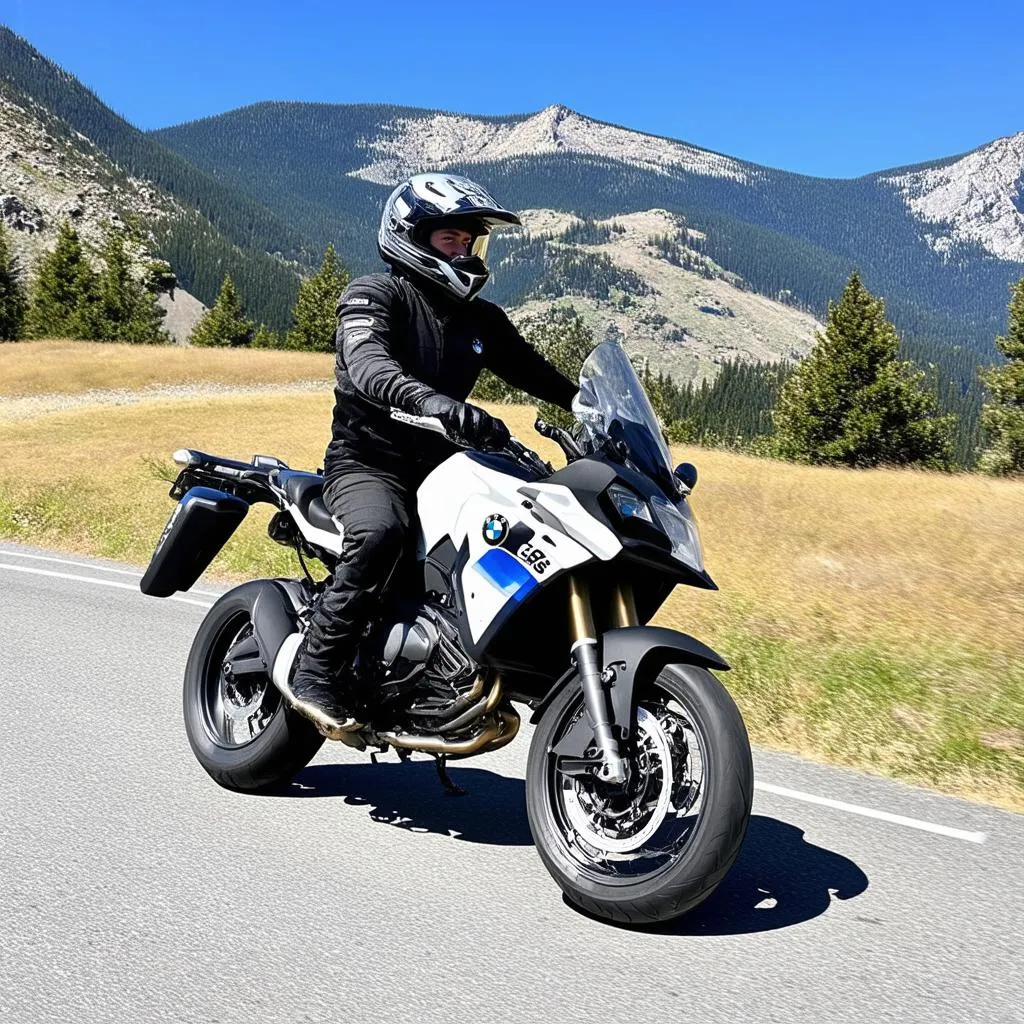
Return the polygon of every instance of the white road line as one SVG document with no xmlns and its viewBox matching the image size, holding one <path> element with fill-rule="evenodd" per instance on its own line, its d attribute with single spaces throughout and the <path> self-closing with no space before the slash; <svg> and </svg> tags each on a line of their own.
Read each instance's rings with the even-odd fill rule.
<svg viewBox="0 0 1024 1024">
<path fill-rule="evenodd" d="M 865 817 L 883 821 L 977 844 L 984 843 L 986 838 L 984 833 L 966 831 L 827 798 L 762 782 L 755 782 L 755 789 L 779 796 L 797 800 Z M 20 565 L 11 565 L 0 562 L 0 569 L 58 578 L 127 590 L 139 593 L 137 585 Z M 210 603 L 194 600 L 187 597 L 174 595 L 165 599 L 205 608 L 213 607 Z M 59 562 L 64 560 L 43 556 L 18 554 L 19 556 Z M 102 568 L 88 563 L 77 563 L 68 561 L 62 564 L 77 565 L 95 569 Z M 110 569 L 105 571 L 118 572 L 135 576 L 140 574 L 125 570 Z M 5 557 L 16 553 L 7 551 L 0 551 Z M 213 593 L 206 596 L 220 596 Z"/>
<path fill-rule="evenodd" d="M 57 578 L 126 590 L 136 593 L 140 593 L 137 585 L 73 574 L 41 569 L 33 567 L 0 563 L 0 569 L 43 576 Z M 211 603 L 176 595 L 164 599 L 205 608 L 213 607 Z"/>
<path fill-rule="evenodd" d="M 986 838 L 985 833 L 965 831 L 904 816 L 813 795 L 763 782 L 755 782 L 755 788 L 775 795 L 798 800 L 854 814 L 974 843 L 984 843 Z"/>
<path fill-rule="evenodd" d="M 13 557 L 48 562 L 116 574 L 129 576 L 139 579 L 143 574 L 137 571 L 124 569 L 54 557 L 9 550 L 0 548 L 0 557 Z M 188 593 L 199 596 L 219 597 L 221 593 L 196 590 L 192 589 Z"/>
</svg>

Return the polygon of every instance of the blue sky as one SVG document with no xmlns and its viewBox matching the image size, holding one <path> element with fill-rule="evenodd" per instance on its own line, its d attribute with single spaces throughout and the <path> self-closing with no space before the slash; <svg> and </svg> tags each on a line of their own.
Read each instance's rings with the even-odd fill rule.
<svg viewBox="0 0 1024 1024">
<path fill-rule="evenodd" d="M 1024 0 L 819 2 L 722 0 L 660 2 L 577 2 L 457 3 L 445 0 L 237 2 L 178 0 L 170 3 L 63 0 L 0 0 L 0 20 L 90 86 L 107 104 L 142 128 L 161 127 L 266 99 L 397 103 L 485 114 L 532 112 L 557 101 L 595 118 L 686 141 L 740 158 L 804 173 L 843 177 L 959 153 L 1024 128 Z"/>
</svg>

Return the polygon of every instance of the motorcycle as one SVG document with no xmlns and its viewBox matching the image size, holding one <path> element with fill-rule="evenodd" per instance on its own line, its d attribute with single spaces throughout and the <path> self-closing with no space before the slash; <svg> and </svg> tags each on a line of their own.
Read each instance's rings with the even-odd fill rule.
<svg viewBox="0 0 1024 1024">
<path fill-rule="evenodd" d="M 414 571 L 365 630 L 353 670 L 374 702 L 364 729 L 337 737 L 359 748 L 434 755 L 441 781 L 454 791 L 445 762 L 495 750 L 513 741 L 521 725 L 517 703 L 533 711 L 525 790 L 529 824 L 540 858 L 571 903 L 597 916 L 628 922 L 660 921 L 683 915 L 712 893 L 738 854 L 751 812 L 753 773 L 748 737 L 739 710 L 713 671 L 730 667 L 715 651 L 682 632 L 646 625 L 677 584 L 718 589 L 704 567 L 700 537 L 687 499 L 697 479 L 690 463 L 672 469 L 669 451 L 643 388 L 622 347 L 607 341 L 595 347 L 582 367 L 574 433 L 537 420 L 537 430 L 561 445 L 567 465 L 556 470 L 514 438 L 501 452 L 459 450 L 430 473 L 417 491 L 419 541 Z M 140 585 L 143 593 L 161 597 L 190 589 L 256 502 L 274 506 L 268 536 L 297 552 L 306 578 L 254 579 L 220 596 L 201 625 L 186 663 L 183 693 L 185 728 L 195 757 L 214 780 L 233 791 L 260 791 L 287 784 L 314 756 L 326 738 L 284 697 L 297 648 L 326 584 L 311 576 L 305 560 L 314 557 L 331 573 L 341 552 L 342 530 L 321 500 L 323 478 L 261 454 L 244 463 L 184 448 L 173 455 L 182 468 L 169 494 L 178 500 Z M 393 414 L 444 433 L 440 421 Z"/>
</svg>

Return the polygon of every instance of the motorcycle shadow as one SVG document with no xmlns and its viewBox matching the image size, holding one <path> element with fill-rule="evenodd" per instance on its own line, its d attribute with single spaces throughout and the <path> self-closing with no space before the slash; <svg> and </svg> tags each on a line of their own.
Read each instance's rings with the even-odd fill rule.
<svg viewBox="0 0 1024 1024">
<path fill-rule="evenodd" d="M 828 910 L 833 899 L 847 900 L 862 894 L 869 886 L 868 876 L 848 857 L 806 841 L 802 829 L 774 818 L 755 814 L 751 818 L 740 853 L 728 874 L 709 898 L 685 916 L 662 924 L 621 926 L 658 934 L 687 936 L 744 934 L 781 929 L 813 919 Z M 293 797 L 340 797 L 349 805 L 368 807 L 371 820 L 416 832 L 428 832 L 474 843 L 527 846 L 533 844 L 526 813 L 523 781 L 478 768 L 452 767 L 452 779 L 466 790 L 468 795 L 456 798 L 443 790 L 431 761 L 412 761 L 405 763 L 322 764 L 306 767 L 279 795 Z"/>
<path fill-rule="evenodd" d="M 293 797 L 341 797 L 347 804 L 368 807 L 371 820 L 417 832 L 430 832 L 470 842 L 498 845 L 533 845 L 527 820 L 523 779 L 505 777 L 484 769 L 450 766 L 451 779 L 466 791 L 465 796 L 453 796 L 443 789 L 432 761 L 410 761 L 405 763 L 323 764 L 306 767 L 279 795 Z"/>
<path fill-rule="evenodd" d="M 737 860 L 713 894 L 684 917 L 660 924 L 625 927 L 665 935 L 703 936 L 745 934 L 781 929 L 813 919 L 827 911 L 833 899 L 847 900 L 859 896 L 868 888 L 869 879 L 856 863 L 843 855 L 805 841 L 803 829 L 771 817 L 753 814 Z"/>
</svg>

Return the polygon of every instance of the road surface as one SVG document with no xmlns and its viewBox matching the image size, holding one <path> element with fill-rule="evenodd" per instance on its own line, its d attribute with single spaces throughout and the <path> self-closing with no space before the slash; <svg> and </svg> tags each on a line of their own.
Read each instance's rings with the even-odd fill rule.
<svg viewBox="0 0 1024 1024">
<path fill-rule="evenodd" d="M 329 743 L 283 796 L 244 796 L 219 789 L 194 760 L 183 732 L 179 685 L 190 642 L 217 588 L 202 584 L 178 601 L 145 598 L 132 567 L 0 544 L 0 623 L 3 745 L 0 787 L 0 1021 L 9 1024 L 163 1021 L 236 1023 L 388 1020 L 874 1022 L 1024 1021 L 1024 818 L 883 779 L 755 750 L 756 791 L 751 825 L 737 864 L 713 896 L 687 917 L 655 930 L 634 931 L 591 920 L 566 905 L 531 844 L 522 781 L 531 729 L 504 750 L 455 766 L 452 776 L 470 791 L 463 799 L 444 795 L 429 759 L 371 765 L 366 755 Z"/>
</svg>

